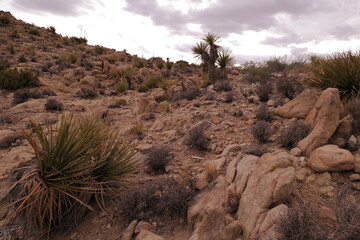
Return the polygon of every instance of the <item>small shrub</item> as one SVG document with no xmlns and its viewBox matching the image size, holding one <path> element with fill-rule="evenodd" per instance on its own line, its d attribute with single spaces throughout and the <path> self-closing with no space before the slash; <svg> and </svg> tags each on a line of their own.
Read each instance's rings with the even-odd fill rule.
<svg viewBox="0 0 360 240">
<path fill-rule="evenodd" d="M 352 115 L 353 119 L 352 123 L 354 128 L 356 131 L 360 131 L 360 97 L 356 97 L 347 102 L 345 105 L 346 110 Z"/>
<path fill-rule="evenodd" d="M 175 102 L 183 99 L 192 100 L 196 98 L 199 94 L 199 91 L 195 88 L 191 88 L 184 91 L 175 93 L 172 99 L 173 102 Z"/>
<path fill-rule="evenodd" d="M 202 125 L 198 125 L 193 127 L 189 130 L 188 135 L 186 139 L 186 144 L 192 147 L 194 147 L 200 150 L 207 150 L 208 146 L 208 141 L 204 133 L 204 129 Z"/>
<path fill-rule="evenodd" d="M 125 99 L 121 98 L 117 100 L 116 103 L 117 105 L 122 106 L 126 105 L 127 103 L 127 101 Z"/>
<path fill-rule="evenodd" d="M 73 36 L 71 37 L 70 38 L 70 42 L 74 44 L 85 44 L 87 43 L 87 39 L 82 37 L 78 38 L 78 37 Z"/>
<path fill-rule="evenodd" d="M 36 29 L 34 28 L 30 30 L 29 31 L 29 32 L 31 35 L 40 36 L 40 32 Z"/>
<path fill-rule="evenodd" d="M 75 64 L 77 60 L 77 55 L 75 54 L 69 54 L 67 57 L 67 61 L 72 64 Z"/>
<path fill-rule="evenodd" d="M 288 64 L 287 63 L 286 56 L 282 57 L 274 57 L 266 62 L 267 68 L 270 73 L 276 72 L 280 72 L 285 70 L 286 69 Z"/>
<path fill-rule="evenodd" d="M 88 99 L 87 98 L 91 99 L 96 97 L 97 95 L 97 93 L 95 89 L 91 88 L 81 88 L 81 90 L 80 90 L 75 94 L 78 96 L 82 98 Z"/>
<path fill-rule="evenodd" d="M 28 88 L 23 88 L 25 89 L 19 89 L 14 92 L 14 101 L 13 99 L 14 104 L 19 104 L 28 101 L 28 99 L 32 98 L 35 99 L 42 98 L 45 96 L 37 90 L 32 90 Z"/>
<path fill-rule="evenodd" d="M 137 124 L 135 124 L 132 128 L 133 133 L 137 135 L 138 136 L 142 136 L 143 134 L 143 125 L 139 123 Z"/>
<path fill-rule="evenodd" d="M 39 80 L 37 76 L 32 72 L 26 69 L 25 70 L 21 69 L 20 72 L 15 68 L 13 69 L 7 69 L 0 71 L 0 89 L 14 90 L 23 88 L 28 87 L 34 87 L 39 85 Z"/>
<path fill-rule="evenodd" d="M 158 84 L 158 86 L 164 90 L 166 90 L 172 86 L 176 84 L 176 80 L 175 79 L 171 80 L 173 79 L 165 79 L 163 78 Z"/>
<path fill-rule="evenodd" d="M 46 29 L 53 34 L 56 34 L 56 30 L 55 27 L 51 26 L 50 26 Z"/>
<path fill-rule="evenodd" d="M 250 83 L 256 83 L 266 81 L 269 79 L 270 79 L 270 74 L 266 66 L 258 66 L 255 64 L 251 63 L 250 65 L 246 66 L 245 71 L 244 81 Z"/>
<path fill-rule="evenodd" d="M 162 144 L 160 145 L 156 145 L 152 147 L 149 151 L 147 155 L 146 162 L 153 172 L 157 173 L 158 172 L 165 173 L 165 167 L 167 166 L 171 159 L 170 152 L 172 149 L 169 145 Z"/>
<path fill-rule="evenodd" d="M 190 189 L 185 186 L 173 177 L 163 177 L 145 183 L 141 186 L 133 189 L 123 195 L 119 205 L 120 210 L 126 219 L 130 221 L 135 220 L 149 220 L 156 216 L 161 217 L 168 216 L 173 217 L 174 215 L 181 216 L 185 216 L 189 202 L 190 202 L 194 195 L 194 191 L 190 188 Z"/>
<path fill-rule="evenodd" d="M 5 137 L 1 142 L 0 140 L 0 149 L 5 149 L 11 147 L 13 143 L 15 143 L 18 139 L 22 139 L 23 138 L 22 134 L 13 134 L 15 135 Z"/>
<path fill-rule="evenodd" d="M 45 109 L 49 111 L 50 110 L 58 111 L 62 111 L 63 107 L 63 104 L 59 102 L 55 99 L 48 99 L 45 105 Z"/>
<path fill-rule="evenodd" d="M 24 63 L 28 61 L 27 60 L 24 54 L 21 54 L 19 58 L 18 57 L 18 62 L 20 63 Z"/>
<path fill-rule="evenodd" d="M 143 85 L 149 89 L 156 88 L 161 81 L 162 81 L 162 77 L 159 75 L 152 74 L 154 75 L 150 75 L 144 82 Z"/>
<path fill-rule="evenodd" d="M 164 101 L 160 103 L 160 106 L 162 110 L 163 111 L 167 113 L 171 112 L 171 110 L 170 103 L 168 101 Z"/>
<path fill-rule="evenodd" d="M 166 67 L 168 70 L 172 70 L 171 69 L 173 65 L 173 62 L 170 62 L 168 57 L 166 63 Z"/>
<path fill-rule="evenodd" d="M 238 109 L 233 112 L 233 116 L 238 117 L 244 116 L 243 115 L 243 111 L 240 109 Z"/>
<path fill-rule="evenodd" d="M 145 67 L 146 64 L 146 60 L 142 58 L 135 58 L 134 61 L 133 65 L 134 67 L 139 69 Z"/>
<path fill-rule="evenodd" d="M 183 60 L 180 60 L 176 62 L 176 66 L 177 64 L 180 68 L 184 69 L 188 67 L 189 65 L 189 63 L 188 62 Z"/>
<path fill-rule="evenodd" d="M 128 88 L 127 84 L 121 82 L 117 84 L 116 87 L 116 92 L 119 93 L 124 93 Z"/>
<path fill-rule="evenodd" d="M 271 94 L 273 87 L 271 82 L 267 81 L 263 82 L 261 82 L 261 83 L 257 85 L 256 93 L 258 96 L 260 100 L 260 101 L 265 102 L 263 101 L 268 101 L 270 97 L 269 98 L 269 94 Z"/>
<path fill-rule="evenodd" d="M 273 131 L 270 123 L 266 121 L 262 120 L 260 120 L 251 128 L 251 132 L 254 138 L 261 143 L 266 143 L 270 137 L 273 133 Z"/>
<path fill-rule="evenodd" d="M 139 86 L 138 88 L 138 92 L 146 92 L 150 89 L 148 87 L 144 86 Z"/>
<path fill-rule="evenodd" d="M 210 163 L 208 165 L 207 163 L 205 170 L 204 169 L 205 173 L 205 179 L 209 182 L 211 182 L 215 180 L 219 174 L 219 172 L 216 164 Z"/>
<path fill-rule="evenodd" d="M 229 92 L 227 91 L 232 91 L 232 86 L 231 86 L 229 81 L 225 80 L 223 81 L 219 81 L 215 82 L 214 87 L 215 90 L 219 92 L 222 91 Z"/>
<path fill-rule="evenodd" d="M 226 103 L 229 103 L 233 101 L 234 97 L 234 95 L 232 91 L 227 92 L 225 93 L 223 101 Z"/>
<path fill-rule="evenodd" d="M 0 17 L 0 25 L 3 26 L 9 25 L 11 22 L 10 18 L 8 16 L 2 15 Z"/>
<path fill-rule="evenodd" d="M 105 50 L 106 49 L 102 46 L 97 45 L 94 47 L 94 51 L 95 53 L 101 55 L 99 54 L 104 54 Z"/>
<path fill-rule="evenodd" d="M 162 70 L 164 67 L 164 63 L 162 59 L 160 58 L 158 59 L 157 59 L 155 63 L 157 68 L 160 70 Z"/>
<path fill-rule="evenodd" d="M 273 117 L 272 113 L 269 110 L 266 104 L 267 103 L 263 103 L 256 111 L 256 117 L 257 119 L 266 121 L 271 122 Z"/>
<path fill-rule="evenodd" d="M 283 97 L 291 99 L 296 98 L 294 97 L 305 89 L 299 80 L 300 79 L 296 76 L 290 78 L 285 75 L 285 77 L 281 79 L 276 80 L 276 82 L 275 84 L 277 92 L 283 96 Z"/>
<path fill-rule="evenodd" d="M 280 134 L 279 139 L 280 144 L 290 150 L 290 149 L 296 145 L 296 143 L 307 136 L 310 130 L 310 127 L 301 121 L 300 122 L 294 123 L 284 127 Z"/>
<path fill-rule="evenodd" d="M 340 95 L 341 99 L 345 102 L 351 98 L 359 95 L 360 87 L 360 51 L 349 51 L 347 52 L 335 53 L 325 59 L 317 57 L 318 58 L 311 58 L 311 77 L 307 80 L 307 84 L 311 87 L 317 88 L 323 90 L 330 87 L 334 87 L 338 88 Z"/>
</svg>

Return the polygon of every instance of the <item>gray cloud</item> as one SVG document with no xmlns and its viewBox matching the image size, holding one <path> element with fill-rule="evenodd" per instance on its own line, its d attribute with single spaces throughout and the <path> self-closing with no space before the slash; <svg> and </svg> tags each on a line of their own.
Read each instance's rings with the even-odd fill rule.
<svg viewBox="0 0 360 240">
<path fill-rule="evenodd" d="M 85 10 L 94 9 L 94 4 L 103 4 L 97 0 L 93 1 L 85 0 L 59 0 L 55 1 L 47 0 L 14 0 L 10 3 L 16 8 L 28 11 L 39 13 L 47 13 L 56 15 L 71 16 L 76 16 L 82 14 Z"/>
</svg>

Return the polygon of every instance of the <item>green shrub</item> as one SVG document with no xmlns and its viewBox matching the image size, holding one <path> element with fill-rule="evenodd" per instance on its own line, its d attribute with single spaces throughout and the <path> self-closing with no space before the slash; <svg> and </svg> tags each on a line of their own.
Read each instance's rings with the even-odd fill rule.
<svg viewBox="0 0 360 240">
<path fill-rule="evenodd" d="M 155 63 L 157 68 L 161 70 L 162 68 L 163 70 L 164 64 L 164 63 L 162 59 L 160 58 L 158 59 L 157 59 Z"/>
<path fill-rule="evenodd" d="M 188 62 L 183 60 L 180 60 L 175 63 L 181 68 L 185 68 L 189 66 L 189 63 Z"/>
<path fill-rule="evenodd" d="M 154 75 L 150 75 L 144 82 L 143 85 L 149 89 L 154 88 L 156 88 L 161 81 L 162 81 L 162 77 L 159 75 L 158 75 L 152 74 Z"/>
<path fill-rule="evenodd" d="M 117 84 L 116 87 L 116 92 L 120 93 L 124 93 L 128 88 L 127 84 L 121 82 Z"/>
<path fill-rule="evenodd" d="M 150 89 L 148 87 L 144 86 L 139 86 L 138 88 L 138 92 L 146 92 Z"/>
<path fill-rule="evenodd" d="M 173 65 L 173 62 L 170 62 L 168 57 L 166 63 L 166 67 L 168 70 L 172 70 L 171 69 Z"/>
<path fill-rule="evenodd" d="M 77 224 L 87 208 L 91 209 L 89 202 L 91 198 L 95 198 L 98 205 L 104 210 L 104 195 L 110 191 L 115 184 L 124 183 L 125 177 L 136 168 L 137 162 L 133 157 L 132 148 L 120 137 L 116 134 L 111 134 L 107 125 L 99 118 L 76 118 L 72 115 L 63 115 L 59 124 L 54 130 L 49 120 L 46 126 L 47 130 L 43 129 L 39 123 L 32 123 L 32 129 L 35 136 L 25 133 L 25 137 L 35 153 L 35 162 L 25 170 L 24 175 L 11 188 L 17 191 L 12 191 L 16 200 L 11 204 L 15 206 L 13 217 L 24 218 L 24 222 L 30 230 L 37 229 L 44 230 L 49 233 L 54 229 Z"/>
<path fill-rule="evenodd" d="M 15 67 L 14 69 L 10 69 L 0 70 L 0 89 L 14 90 L 23 88 L 28 87 L 34 87 L 39 85 L 39 80 L 37 76 L 32 72 L 27 69 L 23 70 L 22 68 L 19 72 Z"/>
<path fill-rule="evenodd" d="M 349 51 L 345 52 L 335 53 L 325 59 L 316 57 L 311 57 L 311 76 L 306 83 L 311 87 L 323 90 L 327 88 L 334 87 L 338 89 L 340 94 L 341 99 L 345 102 L 349 99 L 360 94 L 360 51 Z"/>
<path fill-rule="evenodd" d="M 30 30 L 29 29 L 29 33 L 32 35 L 40 36 L 40 31 L 39 33 L 38 29 L 34 28 Z"/>
<path fill-rule="evenodd" d="M 55 27 L 51 26 L 50 25 L 47 29 L 48 31 L 54 34 L 56 34 L 56 30 Z"/>
<path fill-rule="evenodd" d="M 245 73 L 244 80 L 249 83 L 257 83 L 262 81 L 266 81 L 270 78 L 270 74 L 267 67 L 265 66 L 257 66 L 256 64 L 252 63 L 251 63 L 244 69 Z"/>
<path fill-rule="evenodd" d="M 76 63 L 77 59 L 77 55 L 72 53 L 73 54 L 69 54 L 67 57 L 67 61 L 72 64 Z"/>
<path fill-rule="evenodd" d="M 97 54 L 103 54 L 105 52 L 105 48 L 102 46 L 96 45 L 94 48 L 94 52 Z"/>
<path fill-rule="evenodd" d="M 82 37 L 78 38 L 79 37 L 72 36 L 71 38 L 70 36 L 70 41 L 74 44 L 85 44 L 87 43 L 87 39 Z"/>
<path fill-rule="evenodd" d="M 134 61 L 133 65 L 134 67 L 139 69 L 145 67 L 146 64 L 146 60 L 142 58 L 135 58 Z"/>
<path fill-rule="evenodd" d="M 11 21 L 9 17 L 4 15 L 1 15 L 0 18 L 0 25 L 2 26 L 6 26 L 6 25 L 10 24 Z"/>
</svg>

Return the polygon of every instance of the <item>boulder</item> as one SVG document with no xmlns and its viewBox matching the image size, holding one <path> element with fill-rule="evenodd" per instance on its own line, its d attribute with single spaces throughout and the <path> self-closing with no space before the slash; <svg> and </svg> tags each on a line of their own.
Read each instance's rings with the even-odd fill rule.
<svg viewBox="0 0 360 240">
<path fill-rule="evenodd" d="M 121 236 L 121 240 L 132 240 L 133 238 L 135 228 L 138 222 L 137 220 L 133 220 L 129 225 L 124 231 Z"/>
<path fill-rule="evenodd" d="M 341 120 L 338 127 L 337 128 L 335 132 L 332 136 L 331 138 L 332 142 L 336 141 L 336 139 L 340 138 L 347 139 L 351 136 L 352 128 L 352 119 L 351 115 L 348 115 L 348 116 Z"/>
<path fill-rule="evenodd" d="M 238 144 L 229 144 L 231 145 L 227 145 L 223 151 L 221 155 L 225 156 L 229 154 L 230 153 L 235 152 L 239 152 L 241 150 L 241 146 Z"/>
<path fill-rule="evenodd" d="M 146 230 L 142 230 L 139 234 L 135 239 L 136 240 L 164 240 L 166 239 L 158 235 L 153 233 Z"/>
<path fill-rule="evenodd" d="M 247 185 L 248 179 L 256 165 L 258 161 L 259 157 L 252 155 L 244 155 L 237 165 L 236 170 L 236 174 L 234 182 L 235 184 L 235 192 L 237 195 L 241 195 L 245 189 L 246 185 Z"/>
<path fill-rule="evenodd" d="M 258 225 L 260 226 L 265 218 L 268 208 L 287 199 L 294 189 L 295 175 L 295 170 L 292 166 L 293 158 L 289 153 L 280 151 L 281 152 L 270 153 L 264 154 L 258 161 L 256 166 L 248 180 L 246 188 L 242 195 L 236 215 L 243 228 L 243 235 L 245 239 L 249 239 L 251 234 L 257 234 L 255 227 Z"/>
<path fill-rule="evenodd" d="M 155 108 L 156 109 L 157 104 L 155 100 L 152 98 L 148 98 L 142 97 L 142 99 L 141 97 L 137 103 L 136 108 L 136 113 L 140 115 L 144 113 L 152 112 Z"/>
<path fill-rule="evenodd" d="M 305 118 L 314 106 L 317 98 L 315 93 L 311 91 L 304 91 L 297 96 L 291 101 L 281 106 L 274 109 L 273 110 L 274 113 L 284 118 L 291 118 L 296 117 L 301 118 Z"/>
<path fill-rule="evenodd" d="M 337 145 L 325 145 L 314 150 L 311 154 L 309 158 L 308 163 L 311 169 L 318 172 L 339 171 L 343 171 L 350 170 L 354 169 L 355 165 L 356 157 L 352 155 L 350 151 L 344 149 L 340 149 Z"/>
<path fill-rule="evenodd" d="M 239 155 L 233 159 L 228 165 L 228 167 L 227 167 L 225 176 L 226 182 L 227 184 L 231 184 L 233 181 L 236 174 L 236 168 L 238 163 L 241 158 L 238 157 Z"/>
<path fill-rule="evenodd" d="M 305 123 L 311 126 L 311 131 L 306 138 L 303 139 L 298 142 L 297 147 L 303 151 L 303 155 L 309 156 L 313 150 L 327 143 L 329 139 L 333 134 L 337 128 L 339 124 L 339 118 L 341 103 L 338 90 L 334 88 L 327 88 L 321 95 L 317 101 L 314 108 L 310 112 L 306 118 Z"/>
<path fill-rule="evenodd" d="M 263 236 L 264 236 L 268 237 L 265 239 L 279 239 L 278 232 L 276 229 L 277 224 L 281 218 L 281 217 L 285 216 L 288 212 L 288 208 L 285 204 L 281 204 L 273 208 L 268 211 L 264 220 L 261 225 L 257 226 L 258 230 L 256 231 Z"/>
</svg>

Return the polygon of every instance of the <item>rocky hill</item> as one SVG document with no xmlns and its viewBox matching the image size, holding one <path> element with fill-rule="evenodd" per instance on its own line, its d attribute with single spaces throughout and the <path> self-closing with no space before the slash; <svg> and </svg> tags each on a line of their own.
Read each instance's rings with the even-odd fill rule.
<svg viewBox="0 0 360 240">
<path fill-rule="evenodd" d="M 84 38 L 59 36 L 54 28 L 41 28 L 16 19 L 9 13 L 0 11 L 0 56 L 4 69 L 33 72 L 40 80 L 32 86 L 16 90 L 5 84 L 0 91 L 0 208 L 0 239 L 39 239 L 41 232 L 29 232 L 21 217 L 11 218 L 15 206 L 10 204 L 15 200 L 9 192 L 11 186 L 25 174 L 20 170 L 34 162 L 34 152 L 22 135 L 31 133 L 32 121 L 38 121 L 44 127 L 48 122 L 57 123 L 62 113 L 102 118 L 113 132 L 118 132 L 134 146 L 134 153 L 140 164 L 132 177 L 130 186 L 116 188 L 111 196 L 105 198 L 106 212 L 99 208 L 94 200 L 89 202 L 93 211 L 87 210 L 79 222 L 51 234 L 51 239 L 194 239 L 358 239 L 360 232 L 360 181 L 360 157 L 357 153 L 360 135 L 352 126 L 353 118 L 344 108 L 337 89 L 330 88 L 322 92 L 311 90 L 301 84 L 308 77 L 307 73 L 297 71 L 272 73 L 266 82 L 249 81 L 250 72 L 237 68 L 228 69 L 226 78 L 211 84 L 206 84 L 207 79 L 200 66 L 181 61 L 174 63 L 157 58 L 144 59 L 100 46 L 89 46 Z"/>
</svg>

